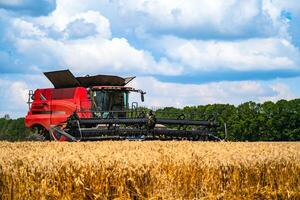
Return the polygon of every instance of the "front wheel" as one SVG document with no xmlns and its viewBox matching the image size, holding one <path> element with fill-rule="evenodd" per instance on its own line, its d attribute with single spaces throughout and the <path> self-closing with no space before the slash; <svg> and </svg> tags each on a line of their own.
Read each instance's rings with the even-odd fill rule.
<svg viewBox="0 0 300 200">
<path fill-rule="evenodd" d="M 39 141 L 50 141 L 51 139 L 49 131 L 42 126 L 35 126 L 31 128 L 31 132 L 32 132 L 31 138 Z"/>
</svg>

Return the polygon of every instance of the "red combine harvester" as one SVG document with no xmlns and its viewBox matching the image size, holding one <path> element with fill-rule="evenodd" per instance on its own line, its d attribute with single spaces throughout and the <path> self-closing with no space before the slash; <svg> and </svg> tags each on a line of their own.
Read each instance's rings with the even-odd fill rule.
<svg viewBox="0 0 300 200">
<path fill-rule="evenodd" d="M 29 111 L 25 118 L 25 126 L 32 129 L 46 140 L 71 141 L 102 140 L 120 140 L 124 139 L 157 140 L 172 140 L 176 139 L 197 140 L 220 140 L 211 133 L 216 124 L 208 121 L 192 120 L 186 120 L 182 114 L 175 119 L 163 118 L 156 118 L 155 112 L 139 108 L 137 102 L 132 102 L 131 107 L 129 105 L 129 92 L 137 92 L 141 94 L 141 100 L 144 101 L 144 91 L 125 86 L 136 77 L 123 78 L 116 76 L 101 75 L 80 77 L 76 77 L 68 70 L 61 71 L 45 72 L 45 76 L 52 82 L 55 88 L 38 89 L 34 91 L 29 91 Z M 173 127 L 177 125 L 177 129 Z"/>
</svg>

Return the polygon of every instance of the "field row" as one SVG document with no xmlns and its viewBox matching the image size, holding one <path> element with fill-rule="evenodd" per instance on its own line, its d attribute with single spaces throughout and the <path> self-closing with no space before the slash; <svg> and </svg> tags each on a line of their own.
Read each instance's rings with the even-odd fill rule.
<svg viewBox="0 0 300 200">
<path fill-rule="evenodd" d="M 123 199 L 213 199 L 220 198 L 247 199 L 252 198 L 261 199 L 265 198 L 274 199 L 300 199 L 300 143 L 237 143 L 183 142 L 128 142 L 99 142 L 73 143 L 43 142 L 22 142 L 18 143 L 0 142 L 0 199 L 112 199 L 116 198 Z"/>
</svg>

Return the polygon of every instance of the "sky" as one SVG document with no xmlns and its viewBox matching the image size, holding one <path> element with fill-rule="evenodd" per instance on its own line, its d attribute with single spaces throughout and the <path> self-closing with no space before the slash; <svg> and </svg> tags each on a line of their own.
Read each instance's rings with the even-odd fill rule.
<svg viewBox="0 0 300 200">
<path fill-rule="evenodd" d="M 0 0 L 0 116 L 7 114 L 14 118 L 25 116 L 27 111 L 28 89 L 52 87 L 51 83 L 45 78 L 42 72 L 65 69 L 69 69 L 77 76 L 104 74 L 124 76 L 138 76 L 129 85 L 146 91 L 145 102 L 139 104 L 150 107 L 161 107 L 170 106 L 179 107 L 220 103 L 240 104 L 247 101 L 261 102 L 300 98 L 300 0 L 132 0 Z M 134 95 L 132 101 L 138 100 L 138 96 Z"/>
</svg>

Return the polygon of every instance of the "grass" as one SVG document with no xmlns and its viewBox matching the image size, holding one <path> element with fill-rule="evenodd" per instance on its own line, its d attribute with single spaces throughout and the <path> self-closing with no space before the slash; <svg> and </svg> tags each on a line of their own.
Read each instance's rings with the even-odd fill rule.
<svg viewBox="0 0 300 200">
<path fill-rule="evenodd" d="M 189 142 L 185 141 L 175 142 L 124 142 L 96 142 L 74 143 L 42 142 L 22 142 L 16 143 L 0 142 L 0 199 L 300 199 L 300 143 L 231 143 Z"/>
</svg>

